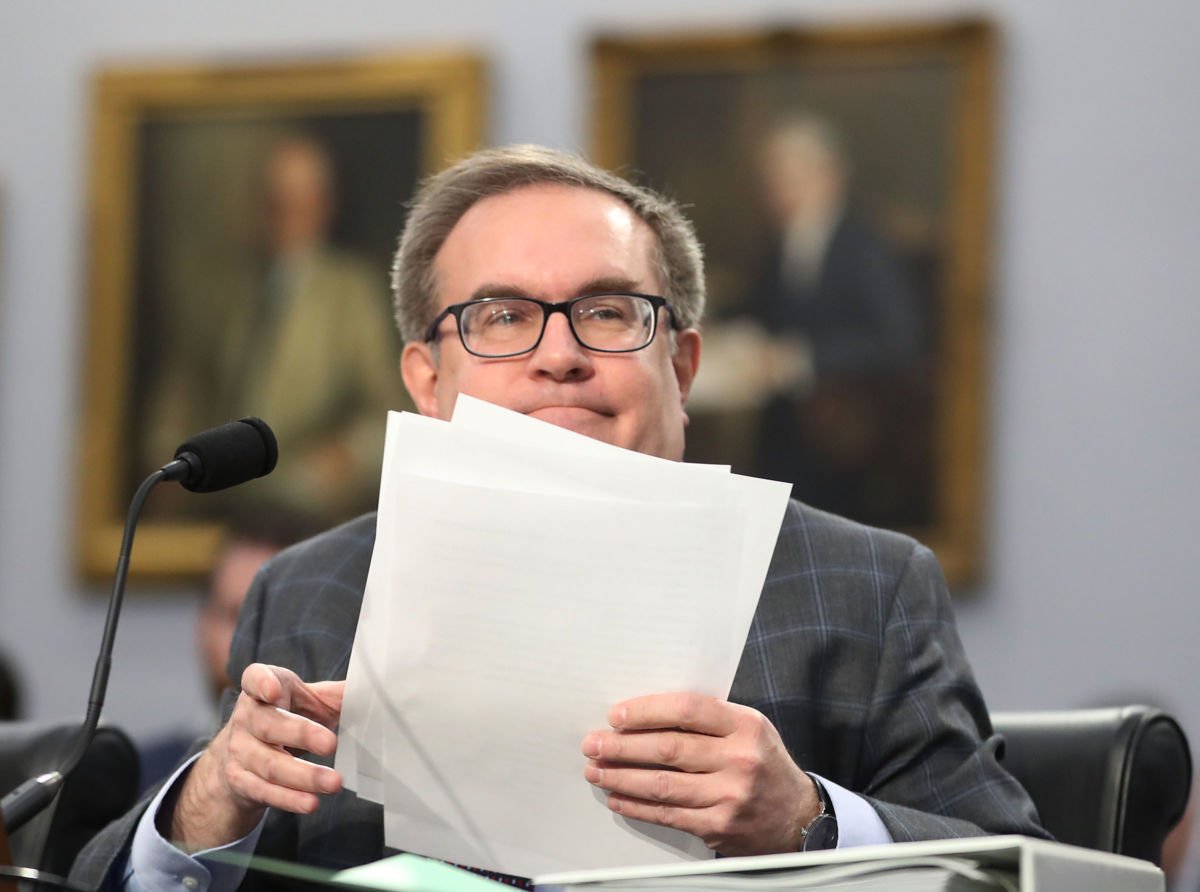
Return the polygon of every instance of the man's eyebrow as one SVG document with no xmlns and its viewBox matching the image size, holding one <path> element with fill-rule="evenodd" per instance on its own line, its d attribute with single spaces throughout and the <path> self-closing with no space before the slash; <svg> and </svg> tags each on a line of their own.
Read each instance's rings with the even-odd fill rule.
<svg viewBox="0 0 1200 892">
<path fill-rule="evenodd" d="M 491 298 L 504 297 L 520 297 L 527 296 L 520 287 L 501 283 L 487 283 L 475 289 L 468 298 L 468 302 Z"/>
<path fill-rule="evenodd" d="M 589 281 L 578 289 L 575 296 L 616 292 L 638 291 L 637 281 L 626 277 L 613 277 L 603 277 Z"/>
<path fill-rule="evenodd" d="M 611 276 L 592 279 L 575 289 L 574 293 L 561 298 L 565 300 L 571 297 L 594 294 L 636 291 L 638 282 L 626 277 Z M 473 301 L 501 297 L 533 297 L 527 290 L 514 284 L 500 283 L 485 283 L 474 290 L 467 300 Z"/>
</svg>

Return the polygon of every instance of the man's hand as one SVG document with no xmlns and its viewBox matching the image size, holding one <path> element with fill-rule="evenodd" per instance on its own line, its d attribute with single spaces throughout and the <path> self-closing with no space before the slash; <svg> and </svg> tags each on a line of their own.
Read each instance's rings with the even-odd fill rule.
<svg viewBox="0 0 1200 892">
<path fill-rule="evenodd" d="M 634 698 L 615 705 L 608 714 L 613 730 L 590 732 L 582 743 L 583 754 L 590 757 L 583 773 L 589 782 L 609 792 L 608 805 L 615 813 L 692 833 L 725 856 L 797 851 L 801 844 L 801 830 L 820 812 L 820 801 L 813 782 L 790 758 L 775 727 L 759 712 L 751 708 L 695 694 L 675 693 Z"/>
<path fill-rule="evenodd" d="M 289 669 L 253 663 L 244 670 L 241 682 L 242 691 L 229 720 L 191 769 L 170 816 L 170 833 L 164 834 L 180 847 L 193 851 L 223 845 L 242 838 L 256 826 L 267 806 L 298 813 L 310 813 L 318 807 L 318 794 L 336 793 L 342 786 L 342 778 L 335 770 L 296 758 L 288 750 L 303 751 L 328 756 L 336 749 L 336 736 L 333 731 L 339 720 L 345 681 L 306 684 Z"/>
</svg>

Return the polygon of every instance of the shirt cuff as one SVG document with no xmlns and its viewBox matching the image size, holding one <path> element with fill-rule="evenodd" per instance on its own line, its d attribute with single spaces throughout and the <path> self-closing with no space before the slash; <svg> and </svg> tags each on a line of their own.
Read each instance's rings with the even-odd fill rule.
<svg viewBox="0 0 1200 892">
<path fill-rule="evenodd" d="M 847 848 L 866 845 L 887 844 L 894 841 L 875 809 L 862 797 L 817 774 L 825 789 L 837 818 L 838 834 L 838 848 Z"/>
<path fill-rule="evenodd" d="M 216 853 L 248 856 L 252 854 L 263 828 L 266 815 L 248 835 L 227 845 L 188 854 L 175 847 L 159 833 L 156 822 L 163 800 L 177 792 L 197 758 L 198 754 L 178 768 L 162 787 L 143 814 L 136 828 L 123 886 L 126 890 L 180 888 L 192 892 L 224 892 L 236 889 L 245 875 L 246 865 L 242 858 L 233 859 L 234 863 L 210 860 L 204 856 Z"/>
</svg>

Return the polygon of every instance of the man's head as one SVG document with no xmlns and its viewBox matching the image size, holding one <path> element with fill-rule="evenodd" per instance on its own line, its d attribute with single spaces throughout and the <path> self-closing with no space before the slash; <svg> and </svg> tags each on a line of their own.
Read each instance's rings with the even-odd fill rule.
<svg viewBox="0 0 1200 892">
<path fill-rule="evenodd" d="M 334 210 L 334 175 L 331 160 L 325 148 L 314 139 L 300 135 L 293 135 L 281 139 L 271 146 L 263 171 L 267 236 L 272 252 L 281 254 L 313 248 L 325 241 Z"/>
<path fill-rule="evenodd" d="M 196 627 L 196 644 L 211 695 L 215 701 L 231 682 L 226 670 L 230 646 L 240 610 L 252 580 L 261 566 L 279 550 L 278 546 L 261 542 L 234 539 L 226 542 L 218 556 L 200 609 Z"/>
<path fill-rule="evenodd" d="M 847 186 L 848 168 L 840 136 L 824 118 L 798 114 L 782 120 L 772 127 L 763 143 L 760 156 L 763 197 L 772 214 L 781 226 L 796 223 L 824 224 L 841 211 Z"/>
<path fill-rule="evenodd" d="M 481 152 L 429 180 L 417 197 L 398 251 L 394 273 L 397 320 L 406 343 L 402 365 L 406 384 L 420 412 L 447 418 L 458 393 L 466 393 L 627 448 L 671 458 L 683 457 L 684 402 L 699 361 L 698 323 L 705 301 L 701 252 L 692 227 L 672 202 L 569 155 L 532 146 Z M 532 351 L 508 358 L 485 358 L 468 353 L 460 339 L 454 315 L 444 318 L 427 341 L 430 325 L 446 307 L 501 295 L 558 303 L 580 296 L 608 292 L 633 292 L 665 297 L 673 310 L 658 309 L 658 333 L 647 347 L 632 352 L 608 353 L 585 348 L 574 336 L 565 314 L 549 314 L 541 341 Z"/>
</svg>

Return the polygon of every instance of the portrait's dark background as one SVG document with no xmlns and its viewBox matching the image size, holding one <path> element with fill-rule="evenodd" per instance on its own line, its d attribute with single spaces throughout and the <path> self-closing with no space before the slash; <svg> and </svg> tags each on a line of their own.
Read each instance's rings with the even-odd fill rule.
<svg viewBox="0 0 1200 892">
<path fill-rule="evenodd" d="M 994 17 L 1002 35 L 994 190 L 987 458 L 986 565 L 979 587 L 957 602 L 961 628 L 985 693 L 995 708 L 1040 708 L 1109 701 L 1112 690 L 1153 692 L 1170 701 L 1194 736 L 1200 733 L 1200 694 L 1195 685 L 1195 630 L 1200 624 L 1194 568 L 1200 431 L 1199 179 L 1194 174 L 1200 110 L 1192 94 L 1200 76 L 1200 4 L 1178 0 L 1112 4 L 988 0 L 971 6 Z M 491 61 L 490 137 L 493 142 L 538 141 L 574 149 L 590 145 L 587 46 L 597 32 L 756 27 L 959 13 L 961 2 L 797 0 L 614 0 L 601 6 L 540 0 L 520 5 L 448 1 L 423 5 L 365 0 L 258 5 L 222 0 L 127 0 L 70 6 L 13 0 L 0 4 L 0 181 L 4 200 L 0 276 L 0 646 L 27 670 L 29 713 L 40 718 L 76 715 L 82 710 L 104 609 L 73 567 L 76 488 L 92 472 L 79 433 L 87 271 L 86 160 L 90 141 L 88 75 L 105 64 L 284 57 L 464 44 L 478 47 Z M 192 600 L 141 587 L 130 595 L 121 628 L 106 715 L 138 734 L 172 725 L 204 708 L 202 687 L 189 668 Z"/>
</svg>

